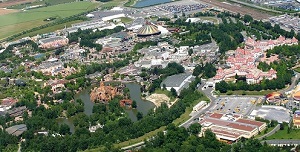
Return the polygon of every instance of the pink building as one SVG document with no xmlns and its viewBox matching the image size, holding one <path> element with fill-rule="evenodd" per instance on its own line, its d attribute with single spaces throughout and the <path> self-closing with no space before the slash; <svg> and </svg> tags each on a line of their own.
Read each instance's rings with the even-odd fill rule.
<svg viewBox="0 0 300 152">
<path fill-rule="evenodd" d="M 60 36 L 56 36 L 58 37 L 53 37 L 39 40 L 40 47 L 44 49 L 58 48 L 64 46 L 66 46 L 68 44 L 69 40 L 68 38 Z"/>
<path fill-rule="evenodd" d="M 276 46 L 297 44 L 298 40 L 295 38 L 290 39 L 286 39 L 285 37 L 280 36 L 277 40 L 256 41 L 250 38 L 247 39 L 245 43 L 245 49 L 239 48 L 236 49 L 234 55 L 227 58 L 226 63 L 230 68 L 226 69 L 218 68 L 216 76 L 212 79 L 216 82 L 219 82 L 228 78 L 233 77 L 236 75 L 241 76 L 245 76 L 248 84 L 253 84 L 258 83 L 265 78 L 270 80 L 275 79 L 277 78 L 276 71 L 273 69 L 268 70 L 270 71 L 264 72 L 262 71 L 256 67 L 256 60 L 260 58 L 264 53 L 266 50 L 274 48 Z"/>
</svg>

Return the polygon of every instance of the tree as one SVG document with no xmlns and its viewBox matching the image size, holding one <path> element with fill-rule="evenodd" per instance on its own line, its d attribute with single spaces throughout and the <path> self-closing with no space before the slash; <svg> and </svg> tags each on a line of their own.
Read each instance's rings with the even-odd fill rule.
<svg viewBox="0 0 300 152">
<path fill-rule="evenodd" d="M 244 16 L 244 20 L 243 18 L 244 22 L 248 23 L 252 21 L 253 21 L 253 20 L 252 16 L 251 16 L 247 14 L 245 15 Z"/>
<path fill-rule="evenodd" d="M 188 52 L 188 53 L 190 57 L 193 53 L 193 49 L 189 49 Z"/>
<path fill-rule="evenodd" d="M 136 114 L 137 120 L 139 120 L 143 118 L 143 114 L 141 112 L 137 112 L 137 116 Z"/>
<path fill-rule="evenodd" d="M 188 129 L 189 133 L 196 135 L 198 135 L 200 133 L 201 129 L 201 125 L 199 123 L 195 123 L 191 125 Z"/>
<path fill-rule="evenodd" d="M 166 90 L 166 84 L 163 84 L 163 90 Z"/>
<path fill-rule="evenodd" d="M 61 135 L 65 135 L 70 133 L 70 127 L 66 124 L 61 124 L 59 128 L 59 132 Z"/>
<path fill-rule="evenodd" d="M 170 91 L 171 91 L 171 95 L 174 97 L 177 97 L 177 93 L 175 89 L 172 87 Z"/>
<path fill-rule="evenodd" d="M 137 103 L 134 99 L 132 103 L 132 108 L 135 108 L 133 109 L 137 108 Z"/>
</svg>

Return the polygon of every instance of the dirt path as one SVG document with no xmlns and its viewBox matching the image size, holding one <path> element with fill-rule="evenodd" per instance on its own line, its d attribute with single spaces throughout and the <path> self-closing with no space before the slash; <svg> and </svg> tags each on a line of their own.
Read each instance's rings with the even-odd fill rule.
<svg viewBox="0 0 300 152">
<path fill-rule="evenodd" d="M 241 6 L 243 5 L 236 4 L 229 2 L 221 2 L 217 0 L 201 0 L 201 1 L 211 5 L 216 6 L 220 8 L 222 8 L 229 11 L 239 13 L 242 15 L 243 15 L 247 14 L 252 16 L 253 18 L 261 20 L 263 19 L 267 19 L 267 18 L 271 17 L 271 15 L 264 12 L 262 12 L 258 10 L 249 8 L 250 7 Z"/>
</svg>

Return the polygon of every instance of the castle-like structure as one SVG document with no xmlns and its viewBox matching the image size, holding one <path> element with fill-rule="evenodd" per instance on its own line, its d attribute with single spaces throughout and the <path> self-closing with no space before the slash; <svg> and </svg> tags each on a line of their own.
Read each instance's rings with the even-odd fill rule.
<svg viewBox="0 0 300 152">
<path fill-rule="evenodd" d="M 102 80 L 99 87 L 96 87 L 91 91 L 90 96 L 91 101 L 96 102 L 100 102 L 107 103 L 111 100 L 116 96 L 118 95 L 122 95 L 123 91 L 123 87 L 122 86 L 118 87 L 106 86 Z"/>
<path fill-rule="evenodd" d="M 269 49 L 273 49 L 276 46 L 297 44 L 298 42 L 297 38 L 287 39 L 281 35 L 280 37 L 275 40 L 270 40 L 256 41 L 251 38 L 248 38 L 245 43 L 245 47 L 243 49 L 241 48 L 237 48 L 233 56 L 229 56 L 226 61 L 226 64 L 231 68 L 225 69 L 219 68 L 215 77 L 213 78 L 214 82 L 219 82 L 228 78 L 233 77 L 236 75 L 241 76 L 245 76 L 248 84 L 253 84 L 258 83 L 265 78 L 270 80 L 272 79 L 276 79 L 277 77 L 276 73 L 278 73 L 273 69 L 268 70 L 270 71 L 264 72 L 256 67 L 257 63 L 256 65 L 258 59 L 263 56 L 264 52 Z"/>
</svg>

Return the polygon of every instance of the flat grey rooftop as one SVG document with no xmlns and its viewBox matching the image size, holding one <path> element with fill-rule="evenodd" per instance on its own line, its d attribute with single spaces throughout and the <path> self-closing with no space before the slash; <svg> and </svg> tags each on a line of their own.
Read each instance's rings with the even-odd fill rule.
<svg viewBox="0 0 300 152">
<path fill-rule="evenodd" d="M 42 44 L 51 42 L 64 39 L 64 37 L 59 36 L 57 37 L 53 37 L 39 40 Z"/>
<path fill-rule="evenodd" d="M 291 118 L 290 113 L 291 112 L 283 107 L 277 106 L 263 106 L 254 110 L 250 115 L 254 117 L 260 117 L 264 119 L 271 120 L 275 120 L 279 122 L 279 123 L 286 122 L 288 123 L 289 122 Z"/>
<path fill-rule="evenodd" d="M 7 133 L 8 132 L 10 134 L 17 136 L 21 135 L 23 132 L 27 130 L 27 128 L 25 124 L 21 124 L 19 125 L 15 125 L 5 129 Z"/>
<path fill-rule="evenodd" d="M 165 84 L 167 88 L 168 87 L 179 87 L 184 80 L 190 76 L 191 76 L 191 73 L 183 73 L 181 74 L 174 75 L 167 77 L 161 84 L 161 86 L 162 88 L 163 84 Z"/>
</svg>

